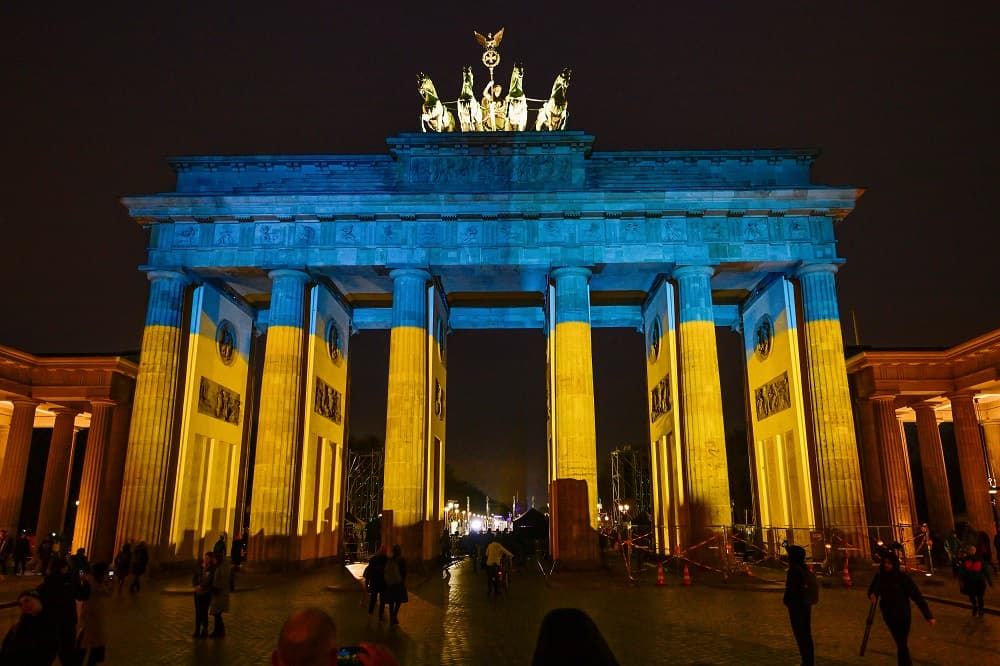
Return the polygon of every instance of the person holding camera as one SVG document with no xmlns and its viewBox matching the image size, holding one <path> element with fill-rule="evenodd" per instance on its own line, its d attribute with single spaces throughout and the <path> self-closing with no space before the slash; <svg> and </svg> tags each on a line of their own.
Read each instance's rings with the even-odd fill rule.
<svg viewBox="0 0 1000 666">
<path fill-rule="evenodd" d="M 336 625 L 333 619 L 323 611 L 314 607 L 294 612 L 281 627 L 277 647 L 272 651 L 271 660 L 273 666 L 333 666 L 339 663 L 359 663 L 365 666 L 399 666 L 393 654 L 384 646 L 368 643 L 363 643 L 355 647 L 338 648 Z"/>
</svg>

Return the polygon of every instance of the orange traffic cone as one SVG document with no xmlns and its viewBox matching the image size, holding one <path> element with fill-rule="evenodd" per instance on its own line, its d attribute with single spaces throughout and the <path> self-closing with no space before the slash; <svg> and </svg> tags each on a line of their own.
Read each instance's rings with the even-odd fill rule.
<svg viewBox="0 0 1000 666">
<path fill-rule="evenodd" d="M 664 572 L 663 567 L 663 563 L 659 561 L 657 569 L 657 585 L 661 586 L 665 585 Z"/>
<path fill-rule="evenodd" d="M 689 569 L 687 564 L 685 563 L 683 570 L 682 585 L 687 586 L 692 585 L 692 580 Z"/>
<path fill-rule="evenodd" d="M 849 588 L 853 586 L 853 582 L 852 581 L 849 569 L 849 561 L 845 556 L 845 560 L 842 578 L 843 585 L 845 588 Z"/>
</svg>

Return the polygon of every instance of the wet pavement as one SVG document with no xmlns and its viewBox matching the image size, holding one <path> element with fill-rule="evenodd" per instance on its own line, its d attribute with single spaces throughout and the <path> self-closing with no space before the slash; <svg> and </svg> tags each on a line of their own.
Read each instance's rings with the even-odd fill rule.
<svg viewBox="0 0 1000 666">
<path fill-rule="evenodd" d="M 533 560 L 512 576 L 508 595 L 499 599 L 487 598 L 485 575 L 466 560 L 424 576 L 412 576 L 408 584 L 410 601 L 402 607 L 399 626 L 392 626 L 366 614 L 360 585 L 345 567 L 331 567 L 300 574 L 247 576 L 241 579 L 226 616 L 227 636 L 221 639 L 193 639 L 193 602 L 182 577 L 149 581 L 139 594 L 115 596 L 108 616 L 108 661 L 111 666 L 170 664 L 212 665 L 267 664 L 282 622 L 295 609 L 311 606 L 321 607 L 336 617 L 340 645 L 374 642 L 389 645 L 403 665 L 458 664 L 530 664 L 541 618 L 554 607 L 579 607 L 595 620 L 621 664 L 798 664 L 798 657 L 780 592 L 783 572 L 756 566 L 752 578 L 741 573 L 725 581 L 717 574 L 694 570 L 692 586 L 683 586 L 676 573 L 667 572 L 663 587 L 656 584 L 656 567 L 643 567 L 631 583 L 620 567 L 592 574 L 556 570 L 547 577 Z M 938 621 L 932 628 L 915 612 L 910 645 L 916 664 L 995 663 L 1000 649 L 1000 597 L 987 592 L 987 617 L 975 619 L 957 592 L 957 584 L 949 575 L 918 579 Z M 895 664 L 894 645 L 881 619 L 877 619 L 865 658 L 857 657 L 869 604 L 865 596 L 865 572 L 854 575 L 854 587 L 845 590 L 838 576 L 825 583 L 812 618 L 818 664 Z M 8 578 L 0 584 L 0 601 L 13 600 L 19 590 L 35 585 L 40 578 Z M 16 618 L 16 608 L 0 609 L 0 624 L 5 630 Z"/>
</svg>

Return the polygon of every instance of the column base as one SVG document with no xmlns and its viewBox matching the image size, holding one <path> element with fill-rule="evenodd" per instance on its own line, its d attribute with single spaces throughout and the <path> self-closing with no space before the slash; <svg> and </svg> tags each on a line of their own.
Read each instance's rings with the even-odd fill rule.
<svg viewBox="0 0 1000 666">
<path fill-rule="evenodd" d="M 600 569 L 602 565 L 598 534 L 590 525 L 588 490 L 587 482 L 579 479 L 557 479 L 550 483 L 551 510 L 550 523 L 550 548 L 553 558 L 558 560 L 561 568 L 580 570 Z"/>
</svg>

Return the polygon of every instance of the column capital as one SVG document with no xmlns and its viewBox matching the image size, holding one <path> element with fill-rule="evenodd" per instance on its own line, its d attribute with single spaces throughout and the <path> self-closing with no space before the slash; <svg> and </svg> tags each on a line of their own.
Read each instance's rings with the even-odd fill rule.
<svg viewBox="0 0 1000 666">
<path fill-rule="evenodd" d="M 75 408 L 67 407 L 58 407 L 48 410 L 57 416 L 66 415 L 70 415 L 75 416 L 81 412 L 81 410 Z"/>
<path fill-rule="evenodd" d="M 25 408 L 30 407 L 37 408 L 40 403 L 40 401 L 30 398 L 17 396 L 7 399 L 15 408 L 19 406 Z"/>
<path fill-rule="evenodd" d="M 566 266 L 552 269 L 549 274 L 553 280 L 558 280 L 565 277 L 582 277 L 588 280 L 592 275 L 592 271 L 589 267 L 577 266 Z"/>
<path fill-rule="evenodd" d="M 163 280 L 178 280 L 185 284 L 191 283 L 191 278 L 180 270 L 166 269 L 152 269 L 147 271 L 147 279 L 152 282 Z"/>
<path fill-rule="evenodd" d="M 715 275 L 716 269 L 714 266 L 706 265 L 685 265 L 676 267 L 671 274 L 674 279 L 681 279 L 689 277 L 702 276 L 710 278 Z"/>
<path fill-rule="evenodd" d="M 969 402 L 974 404 L 976 401 L 977 393 L 974 391 L 957 391 L 955 392 L 946 394 L 947 399 L 951 402 Z"/>
<path fill-rule="evenodd" d="M 811 274 L 820 273 L 829 273 L 834 274 L 838 272 L 839 268 L 838 264 L 826 263 L 805 263 L 798 268 L 795 272 L 795 277 L 800 277 Z"/>
<path fill-rule="evenodd" d="M 280 278 L 292 278 L 297 279 L 303 282 L 308 282 L 313 278 L 304 270 L 296 268 L 283 267 L 270 270 L 268 273 L 268 277 L 273 281 Z"/>
<path fill-rule="evenodd" d="M 421 278 L 429 282 L 432 278 L 431 272 L 423 268 L 407 267 L 405 268 L 400 268 L 392 269 L 389 274 L 390 278 L 394 280 L 410 277 L 413 278 Z"/>
</svg>

